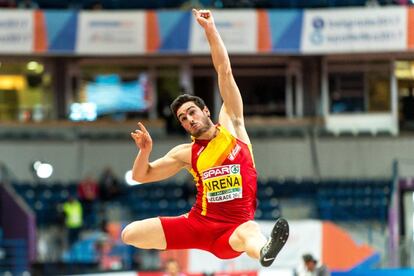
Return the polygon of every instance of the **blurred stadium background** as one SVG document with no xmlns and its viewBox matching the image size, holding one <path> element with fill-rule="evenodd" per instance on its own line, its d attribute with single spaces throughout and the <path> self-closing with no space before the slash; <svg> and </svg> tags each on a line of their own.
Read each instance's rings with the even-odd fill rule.
<svg viewBox="0 0 414 276">
<path fill-rule="evenodd" d="M 412 0 L 213 0 L 173 1 L 79 0 L 65 1 L 43 0 L 0 0 L 0 275 L 68 275 L 89 273 L 112 275 L 160 275 L 166 260 L 174 257 L 189 275 L 292 275 L 300 268 L 302 254 L 311 253 L 328 266 L 334 275 L 414 275 L 413 219 L 414 197 L 414 10 Z M 201 30 L 194 24 L 190 11 L 192 7 L 215 9 L 215 20 L 231 56 L 234 74 L 244 99 L 247 128 L 251 136 L 259 175 L 257 220 L 266 228 L 280 215 L 291 221 L 292 231 L 290 240 L 271 269 L 263 269 L 245 257 L 228 261 L 221 261 L 204 252 L 139 250 L 123 245 L 119 236 L 121 230 L 129 221 L 160 215 L 175 215 L 188 211 L 193 202 L 194 190 L 191 179 L 184 173 L 168 181 L 141 186 L 131 181 L 129 172 L 137 150 L 129 135 L 139 119 L 146 124 L 154 138 L 153 158 L 159 157 L 176 144 L 189 141 L 169 112 L 168 104 L 183 91 L 203 97 L 216 117 L 221 103 L 208 49 Z M 67 207 L 71 198 L 80 199 L 83 222 L 68 225 L 64 215 L 79 215 L 77 207 Z"/>
</svg>

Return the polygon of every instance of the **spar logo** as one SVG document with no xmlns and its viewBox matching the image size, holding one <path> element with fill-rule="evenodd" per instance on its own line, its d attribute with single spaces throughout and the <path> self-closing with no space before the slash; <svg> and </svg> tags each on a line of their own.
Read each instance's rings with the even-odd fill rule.
<svg viewBox="0 0 414 276">
<path fill-rule="evenodd" d="M 240 172 L 240 165 L 232 165 L 230 169 L 231 173 L 234 174 L 239 174 Z"/>
<path fill-rule="evenodd" d="M 203 172 L 202 175 L 203 179 L 206 180 L 208 179 L 217 177 L 230 175 L 235 174 L 240 174 L 240 164 L 231 164 L 233 165 L 228 165 L 216 167 L 209 169 Z"/>
</svg>

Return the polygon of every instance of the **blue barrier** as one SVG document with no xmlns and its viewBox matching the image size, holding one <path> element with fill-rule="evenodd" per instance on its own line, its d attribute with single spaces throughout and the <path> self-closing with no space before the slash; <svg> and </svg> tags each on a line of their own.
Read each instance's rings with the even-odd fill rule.
<svg viewBox="0 0 414 276">
<path fill-rule="evenodd" d="M 4 239 L 0 241 L 0 248 L 2 248 L 4 252 L 4 257 L 0 261 L 0 272 L 2 273 L 9 272 L 13 275 L 21 275 L 24 271 L 28 271 L 29 267 L 27 244 L 25 240 L 21 239 Z"/>
<path fill-rule="evenodd" d="M 403 276 L 410 276 L 414 275 L 414 269 L 372 269 L 368 270 L 361 270 L 345 272 L 332 272 L 331 275 L 334 276 L 396 276 L 394 275 Z"/>
</svg>

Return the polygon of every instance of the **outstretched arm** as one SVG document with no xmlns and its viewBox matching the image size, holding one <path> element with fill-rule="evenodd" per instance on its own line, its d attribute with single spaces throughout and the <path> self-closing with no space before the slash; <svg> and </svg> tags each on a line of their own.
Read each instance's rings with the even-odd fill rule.
<svg viewBox="0 0 414 276">
<path fill-rule="evenodd" d="M 187 166 L 186 158 L 189 158 L 190 154 L 190 147 L 186 144 L 177 146 L 171 150 L 164 156 L 158 159 L 153 162 L 149 162 L 149 157 L 152 150 L 152 138 L 142 123 L 138 123 L 139 128 L 130 134 L 139 150 L 132 169 L 132 179 L 141 183 L 153 182 L 165 179 L 175 174 L 182 169 Z"/>
<path fill-rule="evenodd" d="M 218 76 L 218 81 L 220 93 L 223 100 L 223 105 L 220 112 L 219 118 L 219 122 L 230 130 L 237 137 L 247 143 L 250 143 L 247 133 L 244 126 L 243 108 L 243 104 L 241 95 L 233 76 L 229 57 L 224 44 L 216 28 L 212 14 L 209 10 L 202 10 L 198 11 L 193 9 L 194 16 L 199 24 L 204 30 L 210 46 L 211 54 L 214 66 Z"/>
</svg>

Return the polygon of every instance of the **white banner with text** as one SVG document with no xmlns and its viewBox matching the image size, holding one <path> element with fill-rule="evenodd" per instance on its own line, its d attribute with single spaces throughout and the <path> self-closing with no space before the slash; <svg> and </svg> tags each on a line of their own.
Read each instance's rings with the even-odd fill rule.
<svg viewBox="0 0 414 276">
<path fill-rule="evenodd" d="M 214 21 L 227 49 L 229 53 L 257 53 L 257 14 L 256 10 L 235 10 L 231 12 L 218 10 L 214 10 Z M 190 53 L 210 53 L 209 45 L 205 36 L 203 28 L 199 26 L 196 20 L 192 20 L 189 40 L 190 42 Z"/>
<path fill-rule="evenodd" d="M 81 12 L 78 21 L 78 29 L 76 51 L 79 54 L 114 54 L 118 55 L 141 54 L 145 52 L 146 36 L 145 12 L 136 11 L 132 12 L 101 12 L 97 13 L 91 12 Z"/>
<path fill-rule="evenodd" d="M 326 10 L 306 10 L 304 15 L 301 48 L 301 52 L 306 53 L 332 53 L 369 52 L 392 51 L 404 51 L 407 47 L 407 10 L 403 7 L 393 7 L 391 8 L 377 8 L 363 9 L 359 8 Z"/>
<path fill-rule="evenodd" d="M 20 11 L 4 10 L 0 10 L 0 53 L 29 53 L 33 52 L 34 28 L 33 11 Z"/>
</svg>

